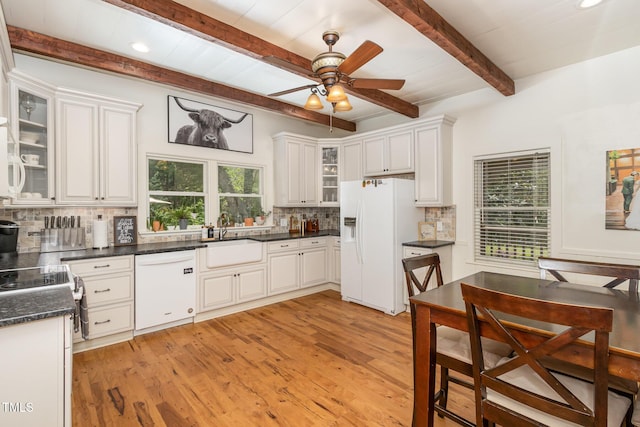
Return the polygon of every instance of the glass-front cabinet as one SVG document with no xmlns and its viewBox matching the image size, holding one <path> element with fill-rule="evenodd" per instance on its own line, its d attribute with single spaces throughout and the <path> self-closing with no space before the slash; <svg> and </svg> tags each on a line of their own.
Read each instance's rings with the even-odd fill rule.
<svg viewBox="0 0 640 427">
<path fill-rule="evenodd" d="M 324 146 L 320 145 L 321 157 L 320 155 L 321 163 L 321 206 L 339 206 L 339 154 L 340 150 L 338 145 Z"/>
<path fill-rule="evenodd" d="M 18 73 L 12 72 L 10 76 L 11 92 L 11 123 L 14 142 L 9 148 L 17 159 L 21 161 L 23 167 L 13 168 L 12 182 L 16 183 L 25 182 L 13 201 L 12 204 L 22 204 L 37 205 L 53 203 L 54 198 L 53 183 L 54 173 L 53 169 L 54 161 L 54 139 L 53 124 L 54 90 L 46 84 L 23 76 Z"/>
</svg>

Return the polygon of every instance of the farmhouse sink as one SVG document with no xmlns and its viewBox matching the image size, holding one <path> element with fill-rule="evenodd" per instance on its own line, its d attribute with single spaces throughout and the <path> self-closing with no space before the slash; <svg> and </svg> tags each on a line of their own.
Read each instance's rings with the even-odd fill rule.
<svg viewBox="0 0 640 427">
<path fill-rule="evenodd" d="M 212 242 L 208 244 L 206 255 L 207 268 L 213 268 L 231 265 L 247 263 L 260 261 L 262 258 L 262 242 L 259 242 L 247 239 Z"/>
</svg>

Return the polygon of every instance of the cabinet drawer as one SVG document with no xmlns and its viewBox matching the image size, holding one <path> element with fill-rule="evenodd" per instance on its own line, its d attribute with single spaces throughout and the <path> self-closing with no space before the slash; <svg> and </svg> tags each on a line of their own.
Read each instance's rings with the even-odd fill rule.
<svg viewBox="0 0 640 427">
<path fill-rule="evenodd" d="M 69 262 L 69 264 L 73 273 L 83 278 L 93 275 L 106 274 L 125 271 L 133 271 L 133 266 L 134 256 L 121 256 L 119 257 L 114 257 L 94 258 L 86 260 Z"/>
<path fill-rule="evenodd" d="M 300 248 L 302 248 L 327 247 L 327 241 L 326 237 L 321 237 L 319 238 L 309 238 L 301 239 L 300 242 Z"/>
<path fill-rule="evenodd" d="M 83 280 L 85 285 L 87 297 L 87 303 L 89 308 L 96 306 L 133 299 L 133 289 L 134 277 L 133 273 L 121 273 L 117 274 L 93 277 L 88 277 Z"/>
<path fill-rule="evenodd" d="M 89 339 L 92 339 L 124 331 L 133 330 L 133 302 L 123 304 L 88 310 L 89 328 Z"/>
<path fill-rule="evenodd" d="M 419 256 L 424 255 L 432 254 L 434 251 L 431 249 L 426 248 L 408 247 L 404 247 L 403 250 L 403 257 L 406 258 Z"/>
<path fill-rule="evenodd" d="M 285 240 L 274 242 L 268 243 L 268 252 L 275 252 L 293 250 L 299 248 L 299 240 L 295 239 Z"/>
</svg>

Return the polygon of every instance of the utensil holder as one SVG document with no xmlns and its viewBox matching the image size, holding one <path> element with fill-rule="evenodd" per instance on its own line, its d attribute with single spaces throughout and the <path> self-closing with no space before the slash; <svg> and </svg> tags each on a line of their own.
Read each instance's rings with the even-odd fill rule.
<svg viewBox="0 0 640 427">
<path fill-rule="evenodd" d="M 76 228 L 41 229 L 41 241 L 40 252 L 54 252 L 59 251 L 82 250 L 86 249 L 85 242 L 85 227 L 78 227 Z"/>
</svg>

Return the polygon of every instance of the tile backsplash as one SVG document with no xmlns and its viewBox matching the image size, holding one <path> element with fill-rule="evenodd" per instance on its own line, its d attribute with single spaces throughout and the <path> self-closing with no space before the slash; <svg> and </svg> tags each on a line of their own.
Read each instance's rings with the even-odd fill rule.
<svg viewBox="0 0 640 427">
<path fill-rule="evenodd" d="M 113 216 L 137 216 L 137 208 L 108 208 L 44 207 L 40 208 L 8 209 L 0 207 L 0 219 L 17 222 L 20 226 L 17 251 L 22 252 L 40 252 L 40 233 L 44 226 L 44 216 L 81 216 L 81 226 L 86 228 L 86 248 L 93 247 L 92 221 L 100 215 L 108 222 L 109 245 L 113 245 Z M 228 237 L 234 237 L 241 234 L 288 233 L 288 220 L 293 215 L 302 220 L 304 214 L 308 218 L 318 217 L 320 230 L 339 230 L 339 223 L 340 211 L 339 207 L 289 208 L 279 208 L 273 207 L 272 215 L 273 226 L 269 229 L 262 228 L 253 230 L 239 228 L 235 230 L 228 228 Z M 450 240 L 455 240 L 455 231 L 456 215 L 455 206 L 439 208 L 425 208 L 425 222 L 442 223 L 442 230 L 436 232 L 437 239 Z M 200 229 L 192 232 L 162 233 L 138 233 L 138 244 L 158 242 L 200 240 Z M 138 230 L 146 231 L 146 224 L 138 224 Z M 416 241 L 418 238 L 418 224 L 416 224 Z M 286 226 L 279 225 L 284 218 Z"/>
</svg>

